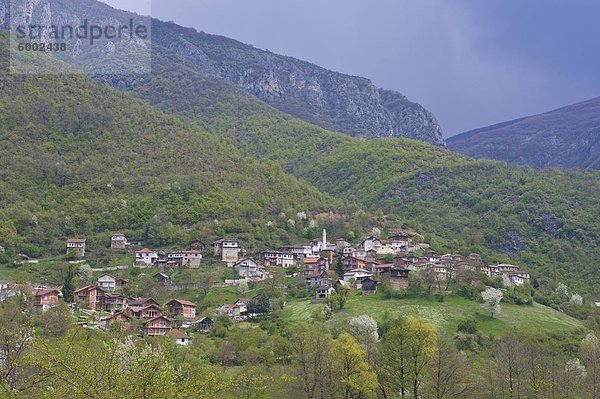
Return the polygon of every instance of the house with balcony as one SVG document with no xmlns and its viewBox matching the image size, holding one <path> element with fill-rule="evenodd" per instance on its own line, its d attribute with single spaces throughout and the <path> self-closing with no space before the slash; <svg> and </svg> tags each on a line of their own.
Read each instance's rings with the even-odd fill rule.
<svg viewBox="0 0 600 399">
<path fill-rule="evenodd" d="M 75 256 L 80 257 L 84 257 L 85 255 L 86 243 L 86 239 L 76 238 L 69 238 L 66 242 L 67 255 L 73 253 Z"/>
<path fill-rule="evenodd" d="M 158 315 L 158 316 L 151 318 L 144 322 L 142 329 L 142 334 L 144 337 L 155 336 L 163 336 L 169 333 L 172 329 L 174 322 L 166 316 Z"/>
<path fill-rule="evenodd" d="M 175 318 L 179 316 L 183 317 L 187 320 L 191 320 L 195 319 L 196 315 L 196 305 L 192 302 L 184 300 L 175 299 L 168 302 L 165 307 L 170 318 Z"/>
</svg>

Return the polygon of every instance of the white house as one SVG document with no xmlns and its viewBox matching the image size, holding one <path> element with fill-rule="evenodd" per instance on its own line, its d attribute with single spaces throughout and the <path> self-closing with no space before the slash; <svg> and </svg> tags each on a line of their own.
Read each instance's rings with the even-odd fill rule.
<svg viewBox="0 0 600 399">
<path fill-rule="evenodd" d="M 279 249 L 281 252 L 288 253 L 295 255 L 297 259 L 298 258 L 303 259 L 304 257 L 311 256 L 312 254 L 312 248 L 311 244 L 301 244 L 303 245 L 298 245 L 286 246 L 282 247 Z"/>
<path fill-rule="evenodd" d="M 397 234 L 399 235 L 395 235 L 388 238 L 389 246 L 395 251 L 400 251 L 406 249 L 411 241 L 409 237 L 405 235 L 403 235 Z"/>
<path fill-rule="evenodd" d="M 169 334 L 174 337 L 176 341 L 174 342 L 179 345 L 186 346 L 191 344 L 191 340 L 189 336 L 185 333 L 177 329 L 173 329 L 169 331 Z"/>
<path fill-rule="evenodd" d="M 280 266 L 285 268 L 293 266 L 295 263 L 295 257 L 293 253 L 289 253 L 278 251 L 264 251 L 262 254 L 263 259 L 271 265 Z"/>
<path fill-rule="evenodd" d="M 158 253 L 147 248 L 144 248 L 135 252 L 135 261 L 134 266 L 151 267 L 158 259 Z"/>
<path fill-rule="evenodd" d="M 246 258 L 234 264 L 233 268 L 240 277 L 249 278 L 253 278 L 257 277 L 261 278 L 265 278 L 268 273 L 264 268 L 264 267 L 254 260 L 250 258 Z"/>
<path fill-rule="evenodd" d="M 324 300 L 328 298 L 335 292 L 334 288 L 328 285 L 324 286 L 322 286 L 317 288 L 315 294 L 315 299 L 318 301 Z"/>
<path fill-rule="evenodd" d="M 107 291 L 114 291 L 116 288 L 116 278 L 110 275 L 106 274 L 98 278 L 97 283 L 97 284 L 102 290 Z"/>
<path fill-rule="evenodd" d="M 524 285 L 525 284 L 529 282 L 530 278 L 530 274 L 526 272 L 520 271 L 516 272 L 506 273 L 512 283 L 518 286 Z"/>
</svg>

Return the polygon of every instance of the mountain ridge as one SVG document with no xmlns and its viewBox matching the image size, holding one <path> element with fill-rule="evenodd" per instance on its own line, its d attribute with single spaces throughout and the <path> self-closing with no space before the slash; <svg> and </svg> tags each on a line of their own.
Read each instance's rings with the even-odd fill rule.
<svg viewBox="0 0 600 399">
<path fill-rule="evenodd" d="M 447 144 L 449 149 L 478 158 L 502 160 L 513 164 L 543 168 L 551 167 L 585 169 L 600 169 L 600 96 L 592 99 L 565 106 L 546 112 L 472 130 L 449 138 Z"/>
<path fill-rule="evenodd" d="M 384 137 L 405 137 L 423 140 L 439 146 L 445 145 L 441 128 L 435 116 L 420 105 L 410 101 L 403 95 L 397 92 L 376 87 L 369 79 L 335 72 L 296 58 L 280 55 L 222 36 L 212 35 L 172 23 L 152 19 L 152 45 L 166 49 L 200 72 L 228 82 L 243 91 L 291 115 L 327 129 L 365 138 Z M 93 9 L 97 19 L 110 21 L 123 19 L 134 14 L 116 9 L 92 0 L 78 0 L 77 12 L 72 11 L 73 6 L 61 0 L 47 0 L 33 3 L 26 10 L 26 19 L 48 21 L 81 21 L 81 16 Z M 113 86 L 122 87 L 130 83 L 119 78 L 112 81 Z M 0 9 L 8 9 L 4 0 L 0 0 Z"/>
</svg>

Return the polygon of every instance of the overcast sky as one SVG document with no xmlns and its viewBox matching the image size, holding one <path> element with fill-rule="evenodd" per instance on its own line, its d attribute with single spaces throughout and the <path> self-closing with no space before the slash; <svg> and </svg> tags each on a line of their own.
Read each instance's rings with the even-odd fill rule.
<svg viewBox="0 0 600 399">
<path fill-rule="evenodd" d="M 223 35 L 279 53 L 306 60 L 333 70 L 369 78 L 378 86 L 399 91 L 428 108 L 438 117 L 447 136 L 475 128 L 549 110 L 600 95 L 600 0 L 282 0 L 152 0 L 152 15 L 158 19 L 169 20 L 210 33 Z M 136 11 L 145 0 L 103 0 L 116 7 Z"/>
</svg>

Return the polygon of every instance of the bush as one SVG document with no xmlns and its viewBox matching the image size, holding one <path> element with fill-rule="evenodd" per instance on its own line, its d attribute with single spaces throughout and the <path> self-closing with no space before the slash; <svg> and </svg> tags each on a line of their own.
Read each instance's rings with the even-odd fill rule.
<svg viewBox="0 0 600 399">
<path fill-rule="evenodd" d="M 507 289 L 504 293 L 503 298 L 506 303 L 510 303 L 520 305 L 532 305 L 533 301 L 532 290 L 526 287 L 513 286 Z"/>
<path fill-rule="evenodd" d="M 407 294 L 405 290 L 395 290 L 388 284 L 383 284 L 380 289 L 381 294 L 384 299 L 400 299 L 405 298 Z"/>
<path fill-rule="evenodd" d="M 458 350 L 466 350 L 474 352 L 477 352 L 482 349 L 483 345 L 483 337 L 481 333 L 475 334 L 469 334 L 462 332 L 457 332 L 454 336 L 455 343 Z"/>
<path fill-rule="evenodd" d="M 455 343 L 458 350 L 467 350 L 477 352 L 483 348 L 483 335 L 478 329 L 477 321 L 474 319 L 464 319 L 458 324 L 457 332 L 454 336 Z"/>
<path fill-rule="evenodd" d="M 474 319 L 466 319 L 460 322 L 459 322 L 458 326 L 457 331 L 469 334 L 475 334 L 479 332 L 477 327 L 477 321 Z"/>
<path fill-rule="evenodd" d="M 480 297 L 481 290 L 481 286 L 474 286 L 470 284 L 461 284 L 458 290 L 458 295 L 470 300 L 478 300 Z"/>
</svg>

